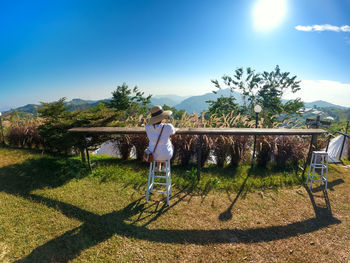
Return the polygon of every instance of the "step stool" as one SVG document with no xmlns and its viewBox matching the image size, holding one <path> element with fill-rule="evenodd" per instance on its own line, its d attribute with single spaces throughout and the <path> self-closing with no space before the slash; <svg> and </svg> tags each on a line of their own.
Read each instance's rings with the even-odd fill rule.
<svg viewBox="0 0 350 263">
<path fill-rule="evenodd" d="M 166 160 L 165 174 L 164 176 L 156 175 L 155 174 L 156 162 L 165 162 L 163 161 L 155 161 L 150 163 L 149 174 L 147 190 L 146 198 L 146 202 L 148 202 L 149 198 L 149 194 L 154 192 L 161 193 L 165 193 L 167 196 L 167 205 L 169 205 L 169 200 L 171 193 L 171 181 L 170 164 L 170 160 Z M 166 186 L 166 190 L 165 191 L 153 190 L 154 185 L 162 185 Z M 165 183 L 163 182 L 159 182 L 155 181 L 155 178 L 164 179 L 165 179 Z"/>
<path fill-rule="evenodd" d="M 324 184 L 325 182 L 325 190 L 327 190 L 328 172 L 328 153 L 324 151 L 314 151 L 313 150 L 309 169 L 308 176 L 306 181 L 306 185 L 310 179 L 310 185 L 309 187 L 311 191 L 313 181 L 320 181 L 321 185 L 323 181 Z M 315 169 L 321 169 L 320 174 L 315 174 Z M 326 170 L 326 174 L 324 177 L 324 170 Z"/>
</svg>

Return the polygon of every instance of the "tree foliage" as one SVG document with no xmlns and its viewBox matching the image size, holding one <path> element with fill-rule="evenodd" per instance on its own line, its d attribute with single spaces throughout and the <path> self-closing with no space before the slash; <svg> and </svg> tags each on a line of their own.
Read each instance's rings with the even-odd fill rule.
<svg viewBox="0 0 350 263">
<path fill-rule="evenodd" d="M 96 136 L 89 141 L 87 141 L 82 136 L 68 132 L 69 129 L 75 127 L 91 127 L 108 126 L 115 121 L 116 116 L 116 112 L 108 108 L 101 103 L 95 107 L 85 110 L 67 111 L 67 108 L 64 104 L 65 98 L 62 98 L 56 102 L 48 103 L 42 102 L 42 107 L 37 111 L 43 119 L 43 124 L 39 126 L 40 134 L 43 140 L 43 146 L 46 150 L 63 153 L 69 153 L 74 146 L 82 151 L 84 147 L 93 145 L 98 143 L 100 138 Z"/>
<path fill-rule="evenodd" d="M 72 124 L 69 117 L 70 113 L 66 111 L 67 108 L 64 104 L 65 98 L 62 98 L 57 101 L 51 103 L 41 102 L 42 108 L 38 108 L 38 112 L 44 120 L 43 124 L 39 126 L 40 135 L 42 136 L 43 140 L 44 146 L 47 150 L 54 151 L 63 152 L 67 153 L 72 141 L 72 134 L 67 133 L 67 130 L 72 127 Z"/>
<path fill-rule="evenodd" d="M 233 111 L 235 112 L 239 112 L 240 108 L 238 104 L 235 101 L 237 100 L 232 96 L 228 97 L 220 96 L 216 101 L 210 100 L 206 102 L 209 103 L 209 108 L 208 110 L 210 115 L 214 114 L 218 114 L 219 116 L 223 115 L 227 115 L 231 112 Z"/>
<path fill-rule="evenodd" d="M 287 90 L 294 93 L 300 90 L 300 81 L 298 81 L 296 76 L 290 76 L 290 72 L 282 72 L 277 64 L 273 71 L 269 72 L 258 73 L 249 67 L 244 70 L 243 68 L 237 68 L 234 72 L 233 76 L 225 75 L 222 77 L 225 87 L 231 89 L 231 91 L 238 91 L 242 93 L 243 97 L 243 104 L 240 108 L 239 113 L 248 114 L 254 117 L 254 106 L 259 104 L 263 107 L 262 117 L 266 118 L 269 121 L 270 125 L 279 117 L 283 116 L 285 119 L 296 113 L 297 110 L 304 106 L 300 99 L 290 100 L 283 104 L 282 97 Z M 226 101 L 219 97 L 216 104 L 212 103 L 221 109 L 216 109 L 217 112 L 224 111 L 226 104 L 222 102 L 230 102 L 229 98 Z M 222 88 L 218 80 L 212 80 L 215 87 L 220 89 Z"/>
<path fill-rule="evenodd" d="M 121 86 L 118 86 L 116 90 L 112 92 L 112 98 L 110 102 L 106 102 L 107 107 L 111 108 L 117 111 L 123 111 L 127 115 L 134 114 L 132 115 L 139 114 L 146 114 L 149 109 L 150 100 L 152 95 L 145 97 L 143 92 L 142 92 L 135 86 L 132 90 L 124 82 Z"/>
<path fill-rule="evenodd" d="M 178 110 L 174 107 L 171 107 L 165 104 L 162 106 L 163 110 L 171 110 L 172 112 L 172 117 L 176 120 L 180 120 L 184 114 L 186 114 L 185 110 Z"/>
</svg>

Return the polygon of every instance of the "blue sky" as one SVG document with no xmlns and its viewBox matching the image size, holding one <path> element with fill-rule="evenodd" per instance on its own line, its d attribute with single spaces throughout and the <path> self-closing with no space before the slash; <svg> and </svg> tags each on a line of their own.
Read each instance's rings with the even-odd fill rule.
<svg viewBox="0 0 350 263">
<path fill-rule="evenodd" d="M 131 86 L 137 85 L 144 93 L 157 94 L 197 95 L 214 90 L 210 80 L 232 72 L 235 68 L 249 66 L 259 71 L 271 71 L 278 63 L 282 70 L 290 72 L 302 81 L 302 92 L 295 94 L 306 101 L 321 99 L 334 103 L 350 107 L 350 0 L 259 0 L 255 1 L 239 0 L 216 0 L 102 1 L 67 1 L 1 1 L 0 16 L 0 109 L 43 101 L 53 101 L 62 97 L 90 99 L 101 99 L 109 97 L 116 86 L 125 82 Z M 263 7 L 274 1 L 286 2 L 285 15 L 267 28 L 260 28 L 258 23 L 263 23 L 281 11 Z M 258 21 L 256 12 L 264 16 Z M 259 1 L 263 1 L 257 11 L 256 7 Z"/>
</svg>

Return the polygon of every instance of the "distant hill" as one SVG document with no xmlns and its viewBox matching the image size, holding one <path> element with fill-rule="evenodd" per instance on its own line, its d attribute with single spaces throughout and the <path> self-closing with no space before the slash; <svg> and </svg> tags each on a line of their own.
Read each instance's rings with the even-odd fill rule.
<svg viewBox="0 0 350 263">
<path fill-rule="evenodd" d="M 329 107 L 325 107 L 323 108 L 319 108 L 323 111 L 329 116 L 333 117 L 336 121 L 345 121 L 350 120 L 350 108 L 341 108 Z"/>
<path fill-rule="evenodd" d="M 5 106 L 7 105 L 0 107 L 0 112 L 5 112 L 11 109 L 11 106 Z"/>
<path fill-rule="evenodd" d="M 73 100 L 65 102 L 65 106 L 67 106 L 67 110 L 71 111 L 76 110 L 81 110 L 90 108 L 95 106 L 99 103 L 103 101 L 102 100 L 98 101 L 88 100 L 77 99 L 73 99 Z M 27 105 L 20 107 L 4 112 L 4 116 L 10 115 L 12 111 L 25 112 L 25 113 L 36 114 L 38 109 L 42 107 L 41 105 L 33 104 L 27 104 Z"/>
<path fill-rule="evenodd" d="M 218 90 L 217 94 L 211 93 L 207 93 L 203 95 L 197 96 L 193 96 L 186 99 L 180 103 L 174 106 L 179 110 L 182 109 L 189 113 L 200 113 L 205 110 L 209 109 L 209 104 L 205 101 L 211 100 L 215 100 L 222 95 L 225 96 L 230 96 L 230 89 L 221 89 L 223 90 Z M 316 106 L 318 108 L 332 108 L 344 110 L 350 109 L 349 108 L 327 102 L 325 101 L 319 100 L 317 101 L 309 102 L 305 102 L 304 104 L 306 108 L 312 108 Z M 243 98 L 241 93 L 237 92 L 233 92 L 232 95 L 235 97 L 238 104 L 241 105 L 243 104 Z M 283 100 L 282 100 L 284 104 L 288 100 Z"/>
<path fill-rule="evenodd" d="M 176 105 L 178 103 L 170 98 L 165 98 L 167 97 L 161 98 L 153 98 L 152 96 L 151 100 L 151 104 L 152 106 L 156 105 L 160 105 L 163 106 L 165 104 L 172 107 Z"/>
<path fill-rule="evenodd" d="M 230 96 L 230 89 L 217 90 L 217 94 L 212 93 L 212 92 L 201 95 L 188 97 L 173 94 L 165 95 L 156 95 L 151 98 L 151 105 L 163 105 L 165 104 L 169 106 L 174 107 L 179 110 L 183 109 L 188 113 L 200 113 L 205 110 L 209 109 L 209 104 L 205 101 L 211 100 L 215 100 L 221 96 Z M 330 103 L 325 101 L 319 100 L 320 101 L 308 102 L 305 103 L 305 108 L 314 108 L 315 105 L 319 109 L 330 109 L 326 111 L 328 114 L 336 119 L 345 119 L 348 115 L 350 108 L 348 108 Z M 65 104 L 71 112 L 73 110 L 78 110 L 87 109 L 95 106 L 99 103 L 103 101 L 107 101 L 110 99 L 100 100 L 85 100 L 77 98 L 73 100 L 65 102 Z M 3 113 L 5 117 L 7 115 L 14 110 L 21 112 L 35 114 L 37 110 L 42 105 L 29 104 Z M 239 105 L 243 105 L 243 98 L 241 93 L 233 91 L 232 94 L 236 99 L 236 101 Z M 284 99 L 283 102 L 287 102 Z"/>
<path fill-rule="evenodd" d="M 99 100 L 85 100 L 77 98 L 75 98 L 70 101 L 65 101 L 65 106 L 69 107 L 66 109 L 70 111 L 77 110 L 82 110 L 90 108 L 95 106 L 99 104 L 98 103 L 110 100 L 111 99 Z M 169 94 L 171 95 L 158 95 L 151 98 L 151 105 L 163 105 L 165 104 L 172 107 L 179 103 L 183 100 L 187 98 L 182 96 L 175 95 Z M 42 107 L 41 105 L 37 104 L 27 104 L 27 105 L 16 108 L 10 110 L 4 111 L 4 116 L 8 115 L 13 111 L 23 112 L 28 113 L 34 114 L 36 113 L 38 108 Z M 7 109 L 9 108 L 8 106 Z"/>
<path fill-rule="evenodd" d="M 167 94 L 165 95 L 154 95 L 153 94 L 152 99 L 157 99 L 168 98 L 176 102 L 177 103 L 179 103 L 188 98 L 192 96 L 181 96 L 174 94 Z"/>
<path fill-rule="evenodd" d="M 170 94 L 166 95 L 158 95 L 152 96 L 151 100 L 151 104 L 154 105 L 161 105 L 161 106 L 165 104 L 172 107 L 180 103 L 184 100 L 190 97 L 191 96 L 181 96 L 173 94 Z"/>
<path fill-rule="evenodd" d="M 319 100 L 311 102 L 306 102 L 304 103 L 305 107 L 313 108 L 315 106 L 319 108 L 329 108 L 327 107 L 333 108 L 344 109 L 348 109 L 349 108 L 345 107 L 339 105 L 333 104 L 322 100 Z"/>
<path fill-rule="evenodd" d="M 230 89 L 222 89 L 217 91 L 217 94 L 212 93 L 207 93 L 203 95 L 197 96 L 193 96 L 186 99 L 180 103 L 176 105 L 175 106 L 176 109 L 180 110 L 182 109 L 189 113 L 200 113 L 205 110 L 207 110 L 209 105 L 206 101 L 211 100 L 215 100 L 221 96 L 230 96 Z M 236 99 L 238 104 L 242 104 L 243 102 L 242 94 L 238 92 L 232 92 L 232 94 Z"/>
<path fill-rule="evenodd" d="M 86 100 L 78 99 L 73 99 L 73 100 L 65 102 L 65 106 L 67 106 L 69 111 L 78 110 L 82 110 L 90 108 L 98 105 L 101 101 Z"/>
<path fill-rule="evenodd" d="M 13 109 L 10 110 L 5 112 L 4 113 L 5 116 L 11 112 L 11 111 L 15 111 L 29 113 L 34 114 L 38 111 L 36 110 L 41 107 L 40 105 L 32 104 L 27 104 L 27 105 Z"/>
</svg>

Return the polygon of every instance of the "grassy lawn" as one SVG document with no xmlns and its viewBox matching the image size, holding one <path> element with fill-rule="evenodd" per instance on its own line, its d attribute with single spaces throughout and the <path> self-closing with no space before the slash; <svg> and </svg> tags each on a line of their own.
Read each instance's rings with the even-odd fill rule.
<svg viewBox="0 0 350 263">
<path fill-rule="evenodd" d="M 329 188 L 326 193 L 316 184 L 312 192 L 308 191 L 294 172 L 250 170 L 247 165 L 236 169 L 208 167 L 204 169 L 200 184 L 195 183 L 195 170 L 191 167 L 173 167 L 172 180 L 175 184 L 169 208 L 161 195 L 152 195 L 149 203 L 145 204 L 145 191 L 147 179 L 147 165 L 132 161 L 122 162 L 113 158 L 93 157 L 93 173 L 89 174 L 87 168 L 76 158 L 66 158 L 43 155 L 39 152 L 5 148 L 0 149 L 0 262 L 216 262 L 349 262 L 350 258 L 350 169 L 342 166 L 330 165 Z"/>
</svg>

